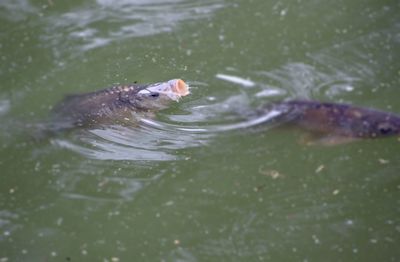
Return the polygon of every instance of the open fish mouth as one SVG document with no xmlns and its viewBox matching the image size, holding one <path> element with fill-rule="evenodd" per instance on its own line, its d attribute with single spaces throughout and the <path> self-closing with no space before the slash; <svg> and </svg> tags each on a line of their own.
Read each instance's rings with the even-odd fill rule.
<svg viewBox="0 0 400 262">
<path fill-rule="evenodd" d="M 172 91 L 177 94 L 181 96 L 185 96 L 190 94 L 189 89 L 189 87 L 183 80 L 179 79 L 174 79 L 167 82 L 172 86 Z"/>
<path fill-rule="evenodd" d="M 182 97 L 190 94 L 189 87 L 183 80 L 179 79 L 174 79 L 166 82 L 154 84 L 149 86 L 142 90 L 137 93 L 141 94 L 152 93 L 152 92 L 162 94 L 174 101 L 178 101 Z"/>
</svg>

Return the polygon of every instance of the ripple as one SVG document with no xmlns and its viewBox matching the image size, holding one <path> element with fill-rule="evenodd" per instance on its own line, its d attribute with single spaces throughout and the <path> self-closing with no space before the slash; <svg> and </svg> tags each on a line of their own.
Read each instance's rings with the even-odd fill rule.
<svg viewBox="0 0 400 262">
<path fill-rule="evenodd" d="M 2 18 L 6 18 L 7 20 L 16 22 L 19 21 L 26 19 L 27 16 L 31 14 L 38 13 L 39 9 L 35 7 L 27 0 L 3 0 L 1 1 L 0 2 L 0 15 Z"/>
<path fill-rule="evenodd" d="M 269 124 L 269 127 L 272 127 L 273 122 L 278 116 L 282 114 L 282 112 L 277 110 L 270 110 L 270 111 L 262 115 L 255 118 L 252 118 L 248 120 L 234 123 L 230 124 L 208 125 L 204 127 L 196 126 L 188 126 L 184 127 L 180 126 L 170 125 L 168 126 L 175 128 L 180 131 L 191 133 L 215 134 L 222 132 L 244 129 L 256 126 L 263 124 Z M 145 121 L 145 123 L 154 125 L 158 126 L 161 124 L 153 121 Z"/>
<path fill-rule="evenodd" d="M 5 115 L 10 109 L 10 101 L 8 100 L 0 100 L 0 116 L 3 115 Z"/>
<path fill-rule="evenodd" d="M 90 158 L 102 160 L 124 160 L 147 161 L 169 161 L 181 159 L 184 156 L 179 156 L 177 150 L 186 148 L 199 146 L 206 143 L 205 136 L 195 136 L 190 133 L 172 129 L 163 124 L 157 126 L 153 123 L 152 125 L 143 125 L 139 127 L 111 126 L 104 126 L 101 128 L 86 130 L 79 130 L 66 139 L 60 138 L 53 139 L 52 143 L 61 147 L 77 152 Z M 147 123 L 151 123 L 150 119 Z"/>
<path fill-rule="evenodd" d="M 333 72 L 323 72 L 320 68 L 303 63 L 298 62 L 296 63 L 289 63 L 277 69 L 267 72 L 258 72 L 259 75 L 266 76 L 270 81 L 288 91 L 289 96 L 298 98 L 311 99 L 315 93 L 319 93 L 322 89 L 334 86 L 336 91 L 352 91 L 354 83 L 361 80 L 360 77 L 350 75 L 338 69 Z M 337 94 L 332 91 L 331 94 Z M 344 87 L 346 88 L 339 88 Z"/>
<path fill-rule="evenodd" d="M 85 194 L 79 192 L 79 189 L 72 187 L 63 194 L 64 197 L 71 200 L 83 200 L 93 202 L 106 203 L 104 202 L 129 201 L 133 201 L 136 195 L 153 181 L 158 179 L 161 176 L 155 176 L 155 177 L 147 179 L 146 180 L 134 177 L 103 177 L 101 182 L 97 184 L 97 193 L 89 192 L 85 192 Z M 106 192 L 102 192 L 103 187 L 107 189 Z M 77 183 L 83 183 L 88 181 L 80 181 Z M 99 190 L 101 193 L 100 195 Z"/>
<path fill-rule="evenodd" d="M 60 46 L 67 44 L 71 41 L 77 45 L 79 50 L 84 51 L 104 46 L 116 40 L 120 40 L 135 37 L 140 37 L 173 31 L 179 25 L 185 21 L 195 20 L 209 17 L 213 13 L 224 6 L 224 0 L 211 1 L 169 0 L 148 0 L 144 1 L 130 0 L 115 1 L 105 0 L 97 0 L 95 4 L 83 6 L 69 12 L 52 16 L 48 18 L 49 32 L 47 36 L 44 40 L 52 42 L 52 46 L 58 47 L 58 50 L 62 50 Z M 59 35 L 60 31 L 67 32 Z"/>
<path fill-rule="evenodd" d="M 362 87 L 367 87 L 372 90 L 376 91 L 383 84 L 376 79 L 383 79 L 377 75 L 393 75 L 386 73 L 390 71 L 395 74 L 397 69 L 393 64 L 393 51 L 398 43 L 398 23 L 382 30 L 355 37 L 347 41 L 342 42 L 317 50 L 306 55 L 305 61 L 291 62 L 270 71 L 259 71 L 254 73 L 257 76 L 267 77 L 264 81 L 269 84 L 264 87 L 259 84 L 257 85 L 268 91 L 276 87 L 286 90 L 289 97 L 309 99 L 322 96 L 326 97 L 330 99 L 342 96 L 348 93 L 360 91 Z M 382 65 L 388 65 L 383 68 Z M 376 49 L 377 46 L 382 48 Z"/>
<path fill-rule="evenodd" d="M 0 241 L 4 241 L 11 233 L 13 231 L 14 231 L 22 226 L 17 222 L 20 217 L 18 214 L 5 209 L 1 209 L 3 210 L 0 210 L 0 229 L 2 232 L 2 234 L 0 234 Z"/>
<path fill-rule="evenodd" d="M 209 105 L 200 105 L 190 108 L 186 115 L 174 115 L 162 116 L 156 119 L 141 118 L 136 126 L 108 125 L 90 129 L 78 129 L 74 131 L 70 135 L 57 137 L 51 140 L 52 144 L 78 153 L 92 159 L 105 160 L 162 161 L 172 161 L 186 159 L 188 156 L 184 149 L 199 147 L 209 144 L 217 136 L 223 132 L 233 131 L 253 127 L 258 125 L 265 124 L 266 128 L 274 126 L 274 119 L 282 113 L 279 111 L 273 110 L 260 116 L 247 117 L 241 116 L 232 111 L 227 103 L 226 113 L 231 113 L 233 118 L 223 118 L 218 110 L 225 101 Z M 230 98 L 231 103 L 238 105 L 240 100 L 246 98 L 238 96 L 234 99 Z M 242 110 L 245 108 L 240 106 Z"/>
</svg>

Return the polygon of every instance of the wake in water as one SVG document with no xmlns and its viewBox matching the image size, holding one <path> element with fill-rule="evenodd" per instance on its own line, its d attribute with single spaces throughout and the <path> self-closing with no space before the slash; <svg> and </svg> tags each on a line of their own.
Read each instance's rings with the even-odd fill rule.
<svg viewBox="0 0 400 262">
<path fill-rule="evenodd" d="M 238 118 L 238 115 L 228 123 L 224 122 L 209 124 L 214 118 L 220 120 L 220 116 L 214 113 L 220 109 L 221 103 L 216 103 L 212 105 L 207 105 L 205 112 L 203 106 L 192 107 L 187 114 L 177 115 L 161 115 L 158 119 L 140 118 L 138 125 L 125 126 L 119 125 L 104 125 L 96 128 L 75 130 L 69 135 L 63 138 L 59 137 L 51 138 L 52 144 L 77 152 L 91 158 L 104 160 L 108 159 L 115 160 L 160 161 L 168 161 L 182 159 L 187 157 L 179 151 L 189 148 L 197 147 L 206 145 L 222 132 L 238 130 L 248 128 L 262 124 L 269 123 L 281 113 L 279 111 L 273 110 L 264 115 L 249 119 Z M 236 99 L 224 102 L 227 111 L 232 109 L 229 103 L 237 103 L 238 97 Z M 196 118 L 199 120 L 196 125 L 192 120 Z M 188 121 L 178 121 L 179 119 Z M 192 119 L 191 123 L 188 119 Z M 245 100 L 245 97 L 240 98 Z"/>
</svg>

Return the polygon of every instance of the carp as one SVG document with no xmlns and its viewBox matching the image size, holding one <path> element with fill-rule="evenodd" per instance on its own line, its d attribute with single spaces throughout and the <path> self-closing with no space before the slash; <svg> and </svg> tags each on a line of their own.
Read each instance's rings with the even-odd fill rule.
<svg viewBox="0 0 400 262">
<path fill-rule="evenodd" d="M 310 132 L 320 138 L 318 142 L 322 144 L 329 145 L 344 143 L 359 139 L 384 137 L 398 135 L 400 134 L 400 116 L 395 114 L 374 109 L 355 106 L 347 104 L 322 102 L 310 100 L 290 100 L 274 103 L 264 108 L 264 112 L 274 110 L 280 112 L 276 119 L 285 123 L 299 127 Z"/>
<path fill-rule="evenodd" d="M 93 92 L 66 96 L 52 111 L 53 118 L 59 127 L 72 127 L 91 126 L 106 122 L 130 121 L 132 117 L 134 118 L 135 114 L 146 114 L 167 108 L 171 101 L 179 101 L 180 98 L 189 94 L 189 87 L 182 79 L 174 79 L 165 82 L 150 84 L 140 84 L 120 85 Z"/>
</svg>

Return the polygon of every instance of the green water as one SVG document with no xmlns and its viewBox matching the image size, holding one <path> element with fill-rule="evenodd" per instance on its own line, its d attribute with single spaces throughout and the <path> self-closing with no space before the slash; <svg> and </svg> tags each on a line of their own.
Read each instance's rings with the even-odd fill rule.
<svg viewBox="0 0 400 262">
<path fill-rule="evenodd" d="M 288 1 L 209 0 L 137 1 L 53 1 L 3 0 L 0 4 L 0 144 L 0 261 L 399 261 L 400 219 L 399 139 L 392 138 L 358 142 L 330 147 L 301 145 L 302 131 L 258 127 L 204 134 L 190 131 L 195 128 L 220 127 L 242 122 L 245 115 L 258 105 L 290 97 L 298 97 L 343 102 L 400 112 L 398 87 L 400 83 L 400 6 L 398 1 Z M 91 91 L 119 83 L 150 83 L 181 77 L 192 86 L 191 95 L 158 114 L 151 124 L 140 127 L 81 130 L 48 138 L 37 139 L 38 130 L 46 120 L 50 110 L 65 94 Z M 188 128 L 184 132 L 173 127 Z"/>
</svg>

